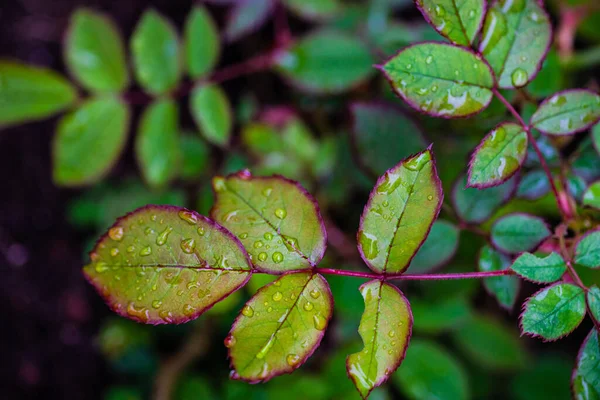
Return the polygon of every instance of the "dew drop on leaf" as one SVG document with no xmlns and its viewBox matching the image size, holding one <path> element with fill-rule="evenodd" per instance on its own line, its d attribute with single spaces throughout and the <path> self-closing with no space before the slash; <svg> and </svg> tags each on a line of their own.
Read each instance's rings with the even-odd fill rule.
<svg viewBox="0 0 600 400">
<path fill-rule="evenodd" d="M 517 68 L 512 72 L 511 77 L 511 81 L 513 85 L 517 88 L 522 87 L 528 82 L 528 75 L 526 71 L 521 68 Z"/>
<path fill-rule="evenodd" d="M 279 208 L 275 210 L 275 216 L 280 219 L 284 219 L 287 215 L 287 211 L 285 209 Z"/>
<path fill-rule="evenodd" d="M 230 334 L 224 339 L 224 344 L 226 348 L 230 348 L 232 347 L 236 344 L 236 340 L 234 336 Z"/>
<path fill-rule="evenodd" d="M 242 309 L 242 314 L 247 317 L 252 317 L 254 314 L 254 310 L 251 306 L 247 305 L 245 305 Z"/>
<path fill-rule="evenodd" d="M 162 301 L 158 300 L 154 300 L 152 303 L 152 307 L 155 309 L 157 309 L 161 307 L 162 305 Z"/>
<path fill-rule="evenodd" d="M 310 291 L 310 296 L 314 299 L 318 299 L 320 296 L 320 292 L 316 289 L 314 289 Z"/>
<path fill-rule="evenodd" d="M 247 233 L 243 233 L 239 235 L 239 238 L 241 239 L 245 239 L 249 236 L 248 235 Z"/>
<path fill-rule="evenodd" d="M 150 246 L 148 246 L 139 251 L 140 256 L 149 256 L 152 252 L 152 250 Z"/>
<path fill-rule="evenodd" d="M 296 366 L 300 360 L 300 358 L 298 355 L 294 354 L 288 354 L 286 358 L 286 361 L 289 366 L 292 367 Z"/>
<path fill-rule="evenodd" d="M 426 64 L 431 64 L 433 61 L 433 56 L 429 55 L 428 57 L 427 55 L 425 62 L 426 60 Z"/>
<path fill-rule="evenodd" d="M 274 254 L 273 252 L 272 258 L 273 262 L 277 263 L 281 263 L 282 262 L 284 258 L 283 254 L 279 252 L 275 252 Z"/>
<path fill-rule="evenodd" d="M 192 305 L 188 304 L 185 304 L 183 308 L 183 313 L 188 316 L 192 315 L 195 311 L 195 309 Z"/>
<path fill-rule="evenodd" d="M 118 241 L 122 240 L 124 233 L 123 228 L 121 227 L 114 227 L 110 229 L 108 233 L 110 238 L 113 240 Z"/>
<path fill-rule="evenodd" d="M 270 233 L 268 232 L 263 235 L 263 236 L 265 240 L 269 241 L 273 239 L 273 235 Z"/>
<path fill-rule="evenodd" d="M 304 305 L 303 308 L 305 311 L 309 311 L 313 310 L 314 307 L 312 303 L 307 301 Z"/>
<path fill-rule="evenodd" d="M 131 245 L 129 246 L 128 246 L 126 250 L 127 250 L 128 253 L 132 253 L 135 252 L 136 249 L 135 246 Z"/>
<path fill-rule="evenodd" d="M 320 314 L 317 314 L 313 315 L 313 321 L 315 329 L 322 331 L 326 328 L 327 322 Z"/>
<path fill-rule="evenodd" d="M 98 262 L 95 266 L 95 271 L 99 273 L 102 273 L 109 270 L 109 267 L 107 263 L 103 262 Z"/>
<path fill-rule="evenodd" d="M 255 241 L 253 245 L 255 249 L 256 248 L 260 248 L 264 246 L 262 245 L 264 245 L 262 241 L 258 240 L 259 241 Z"/>
<path fill-rule="evenodd" d="M 435 13 L 438 17 L 442 17 L 445 16 L 446 12 L 446 11 L 443 6 L 439 5 L 436 5 L 435 8 Z"/>
<path fill-rule="evenodd" d="M 378 242 L 377 238 L 371 234 L 367 233 L 363 231 L 359 231 L 358 236 L 358 240 L 361 246 L 362 250 L 364 254 L 367 259 L 372 259 L 376 258 L 379 253 Z"/>
<path fill-rule="evenodd" d="M 258 258 L 259 260 L 265 262 L 268 257 L 267 253 L 263 252 L 262 252 L 258 254 Z"/>
<path fill-rule="evenodd" d="M 273 294 L 272 299 L 277 302 L 281 300 L 283 297 L 282 293 L 278 291 Z"/>
<path fill-rule="evenodd" d="M 165 244 L 167 240 L 169 235 L 173 230 L 173 228 L 171 227 L 167 227 L 167 228 L 157 236 L 156 243 L 157 245 L 161 246 Z"/>
<path fill-rule="evenodd" d="M 273 334 L 269 339 L 267 343 L 263 346 L 259 352 L 257 353 L 256 358 L 261 359 L 263 359 L 267 354 L 272 347 L 275 341 L 275 337 Z"/>
<path fill-rule="evenodd" d="M 111 256 L 115 257 L 116 256 L 119 254 L 119 249 L 115 247 L 113 248 L 112 248 L 110 252 Z"/>
<path fill-rule="evenodd" d="M 192 212 L 187 210 L 180 210 L 178 214 L 181 219 L 193 225 L 193 224 L 197 224 L 198 220 L 199 220 L 197 216 Z"/>
</svg>

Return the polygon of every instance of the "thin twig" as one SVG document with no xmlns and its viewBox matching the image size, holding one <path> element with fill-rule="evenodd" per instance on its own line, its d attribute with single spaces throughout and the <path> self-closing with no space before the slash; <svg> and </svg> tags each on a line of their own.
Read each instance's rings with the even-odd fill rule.
<svg viewBox="0 0 600 400">
<path fill-rule="evenodd" d="M 493 277 L 513 275 L 516 274 L 511 270 L 507 270 L 480 272 L 449 273 L 443 274 L 379 274 L 368 272 L 341 270 L 329 268 L 316 268 L 315 271 L 319 273 L 336 275 L 341 276 L 348 276 L 369 279 L 386 280 L 408 280 L 412 281 L 433 280 L 473 279 Z"/>
</svg>

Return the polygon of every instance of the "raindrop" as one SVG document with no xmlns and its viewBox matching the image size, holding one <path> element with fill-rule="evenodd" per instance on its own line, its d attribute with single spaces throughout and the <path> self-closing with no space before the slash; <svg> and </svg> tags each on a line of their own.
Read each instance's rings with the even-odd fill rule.
<svg viewBox="0 0 600 400">
<path fill-rule="evenodd" d="M 430 202 L 431 201 L 433 200 L 433 195 L 428 195 L 427 198 Z"/>
<path fill-rule="evenodd" d="M 264 262 L 264 260 L 265 262 L 268 256 L 267 253 L 263 252 L 262 252 L 258 254 L 258 258 L 259 260 Z"/>
<path fill-rule="evenodd" d="M 283 297 L 282 293 L 278 291 L 274 293 L 272 297 L 273 301 L 277 301 L 276 302 L 280 301 Z"/>
<path fill-rule="evenodd" d="M 446 12 L 444 8 L 442 6 L 438 5 L 436 5 L 435 8 L 435 12 L 438 17 L 442 17 L 445 16 Z"/>
<path fill-rule="evenodd" d="M 388 332 L 388 336 L 391 338 L 393 338 L 395 335 L 395 331 L 391 330 Z"/>
<path fill-rule="evenodd" d="M 181 219 L 193 225 L 196 224 L 199 220 L 198 216 L 194 213 L 190 211 L 186 210 L 180 210 L 178 214 Z"/>
<path fill-rule="evenodd" d="M 297 239 L 289 236 L 283 235 L 282 234 L 283 241 L 284 239 L 284 244 L 286 248 L 289 252 L 294 252 L 295 250 L 299 248 L 298 241 Z"/>
<path fill-rule="evenodd" d="M 197 231 L 199 235 L 199 236 L 203 236 L 205 235 L 205 231 L 204 227 L 199 227 L 197 230 Z"/>
<path fill-rule="evenodd" d="M 236 344 L 236 340 L 234 336 L 230 334 L 224 339 L 224 344 L 226 348 L 230 348 L 232 347 Z"/>
<path fill-rule="evenodd" d="M 149 320 L 149 311 L 147 308 L 143 307 L 139 309 L 136 308 L 134 303 L 130 302 L 127 307 L 127 314 L 134 318 L 139 320 L 145 323 Z"/>
<path fill-rule="evenodd" d="M 110 238 L 115 241 L 119 241 L 122 240 L 124 233 L 123 228 L 119 226 L 118 227 L 114 227 L 110 229 L 108 233 Z"/>
<path fill-rule="evenodd" d="M 284 219 L 287 215 L 287 211 L 285 209 L 279 208 L 275 210 L 275 216 L 280 219 Z"/>
<path fill-rule="evenodd" d="M 183 308 L 183 313 L 187 316 L 188 316 L 192 315 L 195 311 L 196 310 L 193 306 L 189 304 L 185 304 Z"/>
<path fill-rule="evenodd" d="M 262 192 L 262 193 L 265 197 L 269 197 L 270 196 L 272 192 L 272 188 L 265 188 Z"/>
<path fill-rule="evenodd" d="M 314 289 L 310 291 L 310 296 L 315 299 L 318 299 L 320 296 L 320 292 L 316 289 Z"/>
<path fill-rule="evenodd" d="M 161 246 L 165 244 L 167 240 L 169 235 L 173 230 L 173 228 L 171 227 L 167 227 L 167 228 L 157 236 L 156 243 L 157 245 Z"/>
<path fill-rule="evenodd" d="M 226 186 L 225 179 L 222 177 L 215 177 L 213 180 L 213 186 L 215 191 L 218 192 L 222 192 L 226 190 Z"/>
<path fill-rule="evenodd" d="M 102 273 L 110 269 L 107 263 L 103 262 L 98 262 L 95 266 L 95 271 L 98 273 Z"/>
<path fill-rule="evenodd" d="M 115 247 L 113 248 L 112 248 L 110 252 L 111 256 L 115 257 L 116 256 L 119 254 L 119 249 Z"/>
<path fill-rule="evenodd" d="M 408 63 L 410 64 L 406 64 L 406 69 L 410 70 L 412 68 L 412 64 Z"/>
<path fill-rule="evenodd" d="M 475 19 L 476 14 L 474 10 L 470 10 L 468 14 L 469 18 L 473 19 L 474 17 Z"/>
<path fill-rule="evenodd" d="M 367 259 L 372 259 L 376 258 L 379 252 L 378 243 L 377 238 L 373 235 L 360 230 L 358 234 L 358 240 L 363 253 Z"/>
<path fill-rule="evenodd" d="M 286 358 L 286 361 L 289 366 L 292 367 L 296 366 L 299 362 L 300 361 L 300 357 L 298 355 L 294 354 L 288 354 Z"/>
<path fill-rule="evenodd" d="M 322 331 L 326 328 L 327 322 L 320 314 L 317 314 L 313 315 L 313 321 L 315 329 Z"/>
<path fill-rule="evenodd" d="M 433 92 L 437 92 L 438 88 L 438 87 L 437 85 L 433 85 L 431 88 L 432 93 Z"/>
<path fill-rule="evenodd" d="M 275 252 L 274 254 L 273 252 L 272 258 L 273 262 L 277 263 L 281 263 L 283 260 L 284 259 L 283 254 L 279 252 Z"/>
<path fill-rule="evenodd" d="M 147 227 L 145 230 L 145 234 L 148 235 L 154 234 L 155 232 L 151 227 Z"/>
<path fill-rule="evenodd" d="M 247 233 L 243 233 L 239 235 L 239 238 L 241 239 L 245 239 L 249 236 L 248 235 Z"/>
<path fill-rule="evenodd" d="M 404 162 L 404 167 L 412 171 L 419 171 L 426 165 L 428 161 L 430 161 L 429 157 L 427 153 L 423 153 L 419 155 L 408 160 Z"/>
<path fill-rule="evenodd" d="M 154 300 L 152 303 L 152 307 L 155 309 L 157 309 L 161 307 L 162 305 L 162 301 L 158 300 Z"/>
<path fill-rule="evenodd" d="M 273 235 L 271 233 L 267 232 L 266 232 L 263 236 L 265 240 L 269 241 L 273 239 Z"/>
<path fill-rule="evenodd" d="M 172 313 L 171 312 L 166 310 L 163 310 L 159 312 L 159 317 L 168 323 L 172 323 L 173 321 Z"/>
<path fill-rule="evenodd" d="M 429 55 L 428 57 L 427 55 L 425 62 L 426 60 L 426 64 L 431 64 L 433 60 L 433 56 Z"/>
<path fill-rule="evenodd" d="M 151 254 L 152 252 L 152 250 L 150 246 L 148 246 L 144 248 L 139 252 L 140 256 L 147 256 Z"/>
<path fill-rule="evenodd" d="M 194 252 L 195 248 L 195 240 L 191 238 L 189 238 L 181 241 L 180 245 L 182 250 L 186 253 L 188 254 L 192 254 Z"/>
<path fill-rule="evenodd" d="M 255 249 L 256 248 L 260 248 L 264 246 L 262 245 L 264 245 L 262 241 L 258 240 L 259 241 L 255 241 L 253 245 Z"/>
<path fill-rule="evenodd" d="M 275 340 L 275 338 L 273 334 L 269 339 L 267 343 L 261 348 L 261 350 L 257 353 L 256 358 L 261 359 L 263 359 L 267 354 L 273 345 Z"/>
<path fill-rule="evenodd" d="M 242 309 L 242 314 L 247 317 L 252 317 L 254 314 L 254 310 L 251 306 L 247 305 L 245 305 Z"/>
<path fill-rule="evenodd" d="M 136 249 L 135 246 L 131 245 L 129 246 L 128 246 L 126 250 L 127 250 L 128 253 L 132 253 L 135 252 Z"/>
<path fill-rule="evenodd" d="M 520 68 L 516 68 L 512 73 L 511 75 L 511 79 L 513 86 L 517 88 L 522 87 L 528 82 L 528 75 L 526 71 L 524 69 Z"/>
<path fill-rule="evenodd" d="M 314 307 L 312 303 L 307 301 L 304 305 L 303 308 L 305 311 L 309 311 L 313 310 Z"/>
</svg>

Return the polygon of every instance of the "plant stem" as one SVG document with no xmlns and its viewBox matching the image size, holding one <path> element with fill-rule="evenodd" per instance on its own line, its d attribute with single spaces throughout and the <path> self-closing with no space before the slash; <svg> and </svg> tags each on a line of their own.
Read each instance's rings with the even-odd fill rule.
<svg viewBox="0 0 600 400">
<path fill-rule="evenodd" d="M 267 54 L 262 54 L 241 62 L 216 71 L 209 77 L 207 81 L 213 83 L 219 83 L 246 75 L 262 71 L 268 69 L 273 63 L 275 56 L 280 49 L 270 50 Z"/>
<path fill-rule="evenodd" d="M 564 221 L 567 221 L 571 219 L 573 215 L 569 205 L 565 205 L 561 199 L 561 197 L 549 167 L 535 139 L 532 134 L 529 126 L 525 122 L 509 101 L 504 98 L 500 92 L 494 87 L 492 90 L 494 94 L 505 106 L 508 110 L 517 120 L 521 125 L 527 134 L 529 141 L 532 145 L 539 159 L 541 165 L 547 177 L 556 201 L 558 209 L 561 214 Z"/>
<path fill-rule="evenodd" d="M 358 278 L 385 280 L 408 280 L 412 281 L 433 280 L 473 279 L 513 275 L 515 273 L 511 270 L 507 270 L 483 272 L 445 273 L 447 274 L 379 274 L 368 272 L 353 271 L 324 268 L 316 268 L 315 271 L 319 273 L 343 276 L 360 277 Z"/>
</svg>

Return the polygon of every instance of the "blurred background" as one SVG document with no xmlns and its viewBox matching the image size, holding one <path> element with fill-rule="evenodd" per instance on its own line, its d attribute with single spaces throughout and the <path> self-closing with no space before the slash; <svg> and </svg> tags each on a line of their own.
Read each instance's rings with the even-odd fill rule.
<svg viewBox="0 0 600 400">
<path fill-rule="evenodd" d="M 448 204 L 436 229 L 438 237 L 451 237 L 443 249 L 431 241 L 409 271 L 422 272 L 443 266 L 443 271 L 473 271 L 484 239 L 468 230 L 459 231 L 456 213 L 464 219 L 469 210 L 453 210 L 450 199 L 455 181 L 461 183 L 468 155 L 489 130 L 507 117 L 503 108 L 496 103 L 473 119 L 453 121 L 435 120 L 415 113 L 394 97 L 384 79 L 371 67 L 411 42 L 443 39 L 428 26 L 410 0 L 334 1 L 287 1 L 284 5 L 268 0 L 213 0 L 203 4 L 219 28 L 223 44 L 216 71 L 328 29 L 362 46 L 332 60 L 333 73 L 340 74 L 353 62 L 358 65 L 352 77 L 342 77 L 335 87 L 325 88 L 300 74 L 282 58 L 277 68 L 226 78 L 221 85 L 232 106 L 233 124 L 228 145 L 216 144 L 200 134 L 187 107 L 188 91 L 174 91 L 180 110 L 176 146 L 164 150 L 174 154 L 163 181 L 151 181 L 136 160 L 134 135 L 141 114 L 151 100 L 133 80 L 123 97 L 132 110 L 126 145 L 108 174 L 77 188 L 54 183 L 52 148 L 58 117 L 3 128 L 0 132 L 0 267 L 1 359 L 0 388 L 4 399 L 54 398 L 85 399 L 359 399 L 345 371 L 345 356 L 362 348 L 357 329 L 363 307 L 358 280 L 328 276 L 336 303 L 334 319 L 320 348 L 299 371 L 257 386 L 230 380 L 223 339 L 243 302 L 271 278 L 257 275 L 247 286 L 194 322 L 179 326 L 145 326 L 113 315 L 80 272 L 96 239 L 120 216 L 146 204 L 170 204 L 190 207 L 206 215 L 212 204 L 210 178 L 249 167 L 256 174 L 280 173 L 303 183 L 318 199 L 327 222 L 331 243 L 322 265 L 361 270 L 354 239 L 359 217 L 375 178 L 403 158 L 433 143 Z M 569 381 L 577 350 L 591 327 L 589 320 L 567 339 L 552 344 L 518 336 L 518 306 L 506 310 L 475 281 L 403 283 L 416 317 L 412 344 L 405 362 L 388 384 L 373 392 L 373 399 L 569 399 Z M 83 5 L 113 19 L 127 45 L 141 16 L 150 6 L 169 20 L 180 34 L 194 2 L 179 0 L 53 0 L 11 0 L 0 3 L 0 57 L 55 70 L 68 77 L 63 44 L 72 13 Z M 555 43 L 538 78 L 524 90 L 510 97 L 526 116 L 541 98 L 567 87 L 598 88 L 600 57 L 600 13 L 595 0 L 546 2 L 555 26 Z M 556 222 L 559 216 L 538 169 L 540 163 L 531 155 L 525 172 L 491 195 L 493 206 L 474 219 L 485 230 L 496 217 L 515 210 L 532 211 Z M 565 143 L 539 139 L 548 158 L 557 163 L 559 151 L 574 167 L 568 171 L 570 188 L 575 196 L 600 175 L 600 163 L 587 135 L 577 135 Z M 537 289 L 527 282 L 515 294 L 517 306 Z M 600 275 L 581 270 L 587 283 L 600 281 Z M 291 53 L 301 62 L 310 48 Z M 336 46 L 325 39 L 316 42 L 322 47 Z M 191 80 L 186 77 L 180 87 L 189 87 Z M 510 193 L 518 195 L 506 203 Z"/>
</svg>

